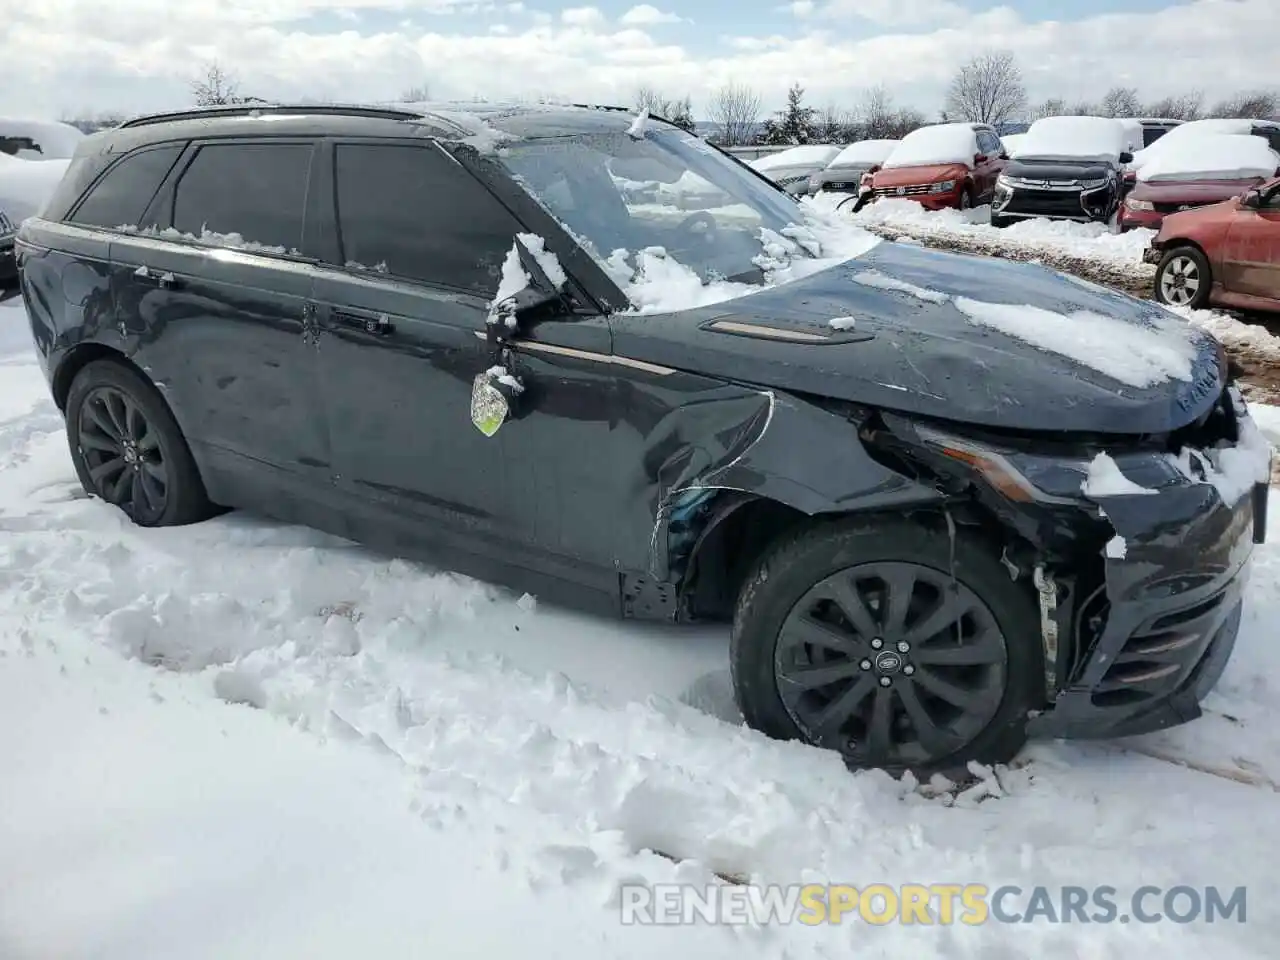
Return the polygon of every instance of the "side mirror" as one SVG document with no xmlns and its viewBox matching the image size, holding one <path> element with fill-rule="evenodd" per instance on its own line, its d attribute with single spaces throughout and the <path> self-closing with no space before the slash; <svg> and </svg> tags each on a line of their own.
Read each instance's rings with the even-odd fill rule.
<svg viewBox="0 0 1280 960">
<path fill-rule="evenodd" d="M 1002 150 L 999 155 L 999 159 L 1005 161 L 1010 160 L 1006 150 Z"/>
<path fill-rule="evenodd" d="M 1256 209 L 1261 206 L 1262 200 L 1260 191 L 1256 188 L 1250 188 L 1241 198 L 1241 206 L 1248 208 Z"/>
<path fill-rule="evenodd" d="M 559 293 L 552 293 L 542 286 L 528 285 L 494 305 L 491 309 L 487 324 L 488 339 L 492 343 L 498 344 L 510 339 L 517 333 L 522 325 L 532 321 L 540 314 L 551 308 L 564 306 Z"/>
<path fill-rule="evenodd" d="M 1118 159 L 1120 163 L 1126 165 L 1132 163 L 1134 159 L 1133 153 L 1128 151 L 1120 152 Z"/>
<path fill-rule="evenodd" d="M 980 152 L 975 154 L 974 159 L 975 165 L 980 164 L 986 159 L 983 153 Z"/>
</svg>

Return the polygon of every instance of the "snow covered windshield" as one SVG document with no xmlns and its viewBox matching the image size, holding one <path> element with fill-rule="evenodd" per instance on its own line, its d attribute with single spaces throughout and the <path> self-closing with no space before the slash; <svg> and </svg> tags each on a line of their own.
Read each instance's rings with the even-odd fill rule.
<svg viewBox="0 0 1280 960">
<path fill-rule="evenodd" d="M 706 282 L 726 279 L 754 283 L 762 280 L 763 235 L 780 234 L 803 217 L 795 202 L 698 138 L 684 132 L 653 125 L 639 139 L 625 132 L 531 140 L 505 145 L 497 159 L 557 218 L 604 268 L 624 285 L 639 267 L 639 255 L 657 250 Z"/>
</svg>

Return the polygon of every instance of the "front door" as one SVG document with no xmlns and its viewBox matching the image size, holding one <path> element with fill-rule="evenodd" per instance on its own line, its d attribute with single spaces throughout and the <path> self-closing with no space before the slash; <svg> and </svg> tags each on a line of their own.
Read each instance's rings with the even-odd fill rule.
<svg viewBox="0 0 1280 960">
<path fill-rule="evenodd" d="M 1280 299 L 1280 187 L 1273 186 L 1269 192 L 1263 191 L 1261 207 L 1255 208 L 1240 206 L 1229 226 L 1224 247 L 1222 276 L 1226 291 L 1271 299 Z"/>
</svg>

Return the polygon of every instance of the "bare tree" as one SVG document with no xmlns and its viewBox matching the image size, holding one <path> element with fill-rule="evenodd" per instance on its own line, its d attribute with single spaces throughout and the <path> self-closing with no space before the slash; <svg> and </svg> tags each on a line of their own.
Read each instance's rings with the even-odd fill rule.
<svg viewBox="0 0 1280 960">
<path fill-rule="evenodd" d="M 1031 115 L 1032 120 L 1055 116 L 1067 115 L 1067 102 L 1061 98 L 1049 98 L 1032 108 Z"/>
<path fill-rule="evenodd" d="M 1115 118 L 1135 118 L 1141 116 L 1143 112 L 1141 102 L 1136 88 L 1113 87 L 1103 97 L 1098 107 L 1100 116 Z"/>
<path fill-rule="evenodd" d="M 961 67 L 952 80 L 946 102 L 946 114 L 953 119 L 992 124 L 998 124 L 1010 120 L 1025 107 L 1027 101 L 1025 84 L 1014 54 L 1010 51 L 991 51 L 977 56 Z"/>
<path fill-rule="evenodd" d="M 854 113 L 856 120 L 850 134 L 859 139 L 898 139 L 927 122 L 925 116 L 915 109 L 895 107 L 892 96 L 884 85 L 880 84 L 865 91 Z"/>
<path fill-rule="evenodd" d="M 816 113 L 814 128 L 814 141 L 829 144 L 844 144 L 856 139 L 856 121 L 851 111 L 831 104 Z"/>
<path fill-rule="evenodd" d="M 695 132 L 696 124 L 692 114 L 691 97 L 687 95 L 677 99 L 669 98 L 647 85 L 638 88 L 633 99 L 635 107 L 639 110 L 645 110 L 655 116 L 660 117 L 690 132 Z"/>
<path fill-rule="evenodd" d="M 400 102 L 409 103 L 422 103 L 430 100 L 430 89 L 428 85 L 424 84 L 420 84 L 406 89 L 401 94 L 399 98 Z"/>
<path fill-rule="evenodd" d="M 1275 91 L 1257 90 L 1253 91 L 1243 91 L 1214 105 L 1208 112 L 1208 116 L 1222 118 L 1226 117 L 1260 119 L 1270 119 L 1280 112 L 1280 98 Z"/>
<path fill-rule="evenodd" d="M 754 138 L 755 129 L 762 107 L 762 99 L 758 92 L 748 86 L 730 82 L 715 92 L 711 100 L 710 118 L 717 127 L 717 139 L 725 146 L 746 145 Z"/>
<path fill-rule="evenodd" d="M 190 86 L 196 104 L 202 106 L 243 103 L 250 99 L 239 95 L 239 80 L 231 73 L 225 69 L 215 60 L 205 66 L 202 77 L 191 81 Z"/>
<path fill-rule="evenodd" d="M 1203 104 L 1203 95 L 1199 90 L 1179 95 L 1166 97 L 1147 106 L 1146 115 L 1151 117 L 1182 120 L 1186 121 L 1198 119 L 1202 116 Z"/>
</svg>

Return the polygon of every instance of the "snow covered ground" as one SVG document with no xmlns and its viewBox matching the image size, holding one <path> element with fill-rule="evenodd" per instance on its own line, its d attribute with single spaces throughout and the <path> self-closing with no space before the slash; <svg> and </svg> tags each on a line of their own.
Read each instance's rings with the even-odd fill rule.
<svg viewBox="0 0 1280 960">
<path fill-rule="evenodd" d="M 849 775 L 833 755 L 768 740 L 737 725 L 728 691 L 724 632 L 647 629 L 573 615 L 308 531 L 234 514 L 191 528 L 143 531 L 80 492 L 18 308 L 0 304 L 0 957 L 6 960 L 392 956 L 806 958 L 1270 958 L 1280 918 L 1269 898 L 1280 804 L 1280 503 L 1273 501 L 1270 545 L 1260 550 L 1238 653 L 1200 722 L 1126 743 L 1035 744 L 1012 769 L 989 772 L 956 801 L 876 773 Z M 1249 888 L 1246 923 L 885 925 L 631 927 L 620 924 L 621 882 L 708 881 L 712 870 L 767 882 L 928 883 L 1112 886 L 1124 897 L 1141 885 Z M 1264 412 L 1274 440 L 1280 417 Z"/>
</svg>

